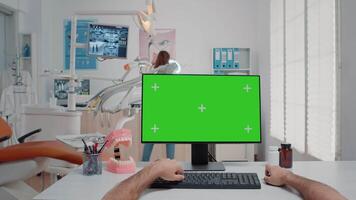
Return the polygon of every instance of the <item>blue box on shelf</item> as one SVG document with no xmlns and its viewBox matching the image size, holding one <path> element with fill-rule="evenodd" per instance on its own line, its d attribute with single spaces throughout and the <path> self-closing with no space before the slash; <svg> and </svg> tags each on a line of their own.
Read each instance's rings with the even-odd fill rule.
<svg viewBox="0 0 356 200">
<path fill-rule="evenodd" d="M 233 59 L 233 68 L 237 68 L 236 69 L 240 68 L 240 52 L 239 48 L 234 48 L 233 51 L 233 56 L 234 54 Z"/>
<path fill-rule="evenodd" d="M 219 48 L 214 48 L 213 51 L 213 68 L 216 69 L 220 68 L 221 66 L 221 49 Z"/>
</svg>

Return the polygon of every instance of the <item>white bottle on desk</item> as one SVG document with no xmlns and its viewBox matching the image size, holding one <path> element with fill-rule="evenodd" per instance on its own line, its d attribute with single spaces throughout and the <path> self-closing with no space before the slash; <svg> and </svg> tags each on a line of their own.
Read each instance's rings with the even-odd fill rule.
<svg viewBox="0 0 356 200">
<path fill-rule="evenodd" d="M 267 163 L 271 165 L 277 165 L 278 167 L 279 163 L 279 150 L 278 152 L 279 147 L 277 146 L 269 146 L 267 156 Z"/>
</svg>

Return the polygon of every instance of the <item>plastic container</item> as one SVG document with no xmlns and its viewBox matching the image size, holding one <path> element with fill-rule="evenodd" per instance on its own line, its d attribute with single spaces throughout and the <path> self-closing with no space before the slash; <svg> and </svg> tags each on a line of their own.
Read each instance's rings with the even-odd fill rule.
<svg viewBox="0 0 356 200">
<path fill-rule="evenodd" d="M 282 142 L 281 147 L 279 150 L 279 166 L 285 168 L 292 168 L 293 164 L 293 151 L 291 147 L 291 144 L 287 143 L 283 143 Z"/>
<path fill-rule="evenodd" d="M 102 162 L 101 155 L 99 154 L 92 154 L 83 152 L 83 175 L 89 176 L 94 175 L 101 175 L 102 173 Z"/>
<path fill-rule="evenodd" d="M 267 162 L 271 165 L 279 165 L 279 147 L 277 146 L 269 146 L 267 156 Z"/>
</svg>

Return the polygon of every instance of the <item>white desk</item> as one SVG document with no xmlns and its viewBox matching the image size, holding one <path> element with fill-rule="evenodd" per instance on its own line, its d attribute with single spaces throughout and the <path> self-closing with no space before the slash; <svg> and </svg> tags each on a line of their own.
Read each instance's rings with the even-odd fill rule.
<svg viewBox="0 0 356 200">
<path fill-rule="evenodd" d="M 243 190 L 239 189 L 209 190 L 179 189 L 161 190 L 147 190 L 141 197 L 141 199 L 148 200 L 157 200 L 162 199 L 177 200 L 202 199 L 206 200 L 211 199 L 245 199 L 264 200 L 268 199 L 279 200 L 285 200 L 302 199 L 296 195 L 284 188 L 275 187 L 267 185 L 263 182 L 264 172 L 264 163 L 259 162 L 253 163 L 225 163 L 226 169 L 231 172 L 256 172 L 261 180 L 261 190 Z M 106 192 L 110 190 L 115 185 L 130 175 L 119 175 L 110 173 L 104 170 L 103 175 L 87 177 L 81 174 L 81 169 L 77 168 L 65 177 L 34 198 L 37 199 L 50 199 L 73 200 L 79 199 L 88 200 L 97 200 L 102 198 Z M 293 171 L 298 174 L 304 176 L 317 180 L 332 186 L 348 198 L 351 199 L 356 197 L 356 161 L 348 162 L 294 162 Z M 140 166 L 144 163 L 139 163 Z"/>
</svg>

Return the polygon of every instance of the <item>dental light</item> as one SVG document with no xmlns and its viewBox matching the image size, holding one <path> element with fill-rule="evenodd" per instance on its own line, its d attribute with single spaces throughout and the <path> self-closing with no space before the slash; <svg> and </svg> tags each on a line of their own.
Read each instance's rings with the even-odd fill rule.
<svg viewBox="0 0 356 200">
<path fill-rule="evenodd" d="M 137 12 L 137 16 L 139 20 L 139 27 L 145 31 L 147 33 L 151 35 L 154 35 L 154 25 L 153 21 L 155 20 L 155 15 L 156 11 L 155 4 L 154 0 L 146 0 L 146 6 L 147 8 L 146 12 L 142 11 Z"/>
<path fill-rule="evenodd" d="M 155 13 L 156 11 L 155 1 L 153 0 L 146 0 L 147 12 L 148 15 L 151 15 Z"/>
<path fill-rule="evenodd" d="M 135 19 L 135 21 L 138 27 L 143 30 L 150 35 L 154 35 L 154 27 L 153 29 L 155 18 L 156 8 L 154 0 L 147 0 L 146 3 L 146 11 L 139 11 L 135 10 L 129 11 L 131 10 L 125 11 L 82 11 L 76 12 L 77 17 L 78 16 L 89 16 L 87 15 L 96 16 L 100 16 L 119 15 L 124 15 L 137 17 L 138 21 L 138 24 Z"/>
<path fill-rule="evenodd" d="M 137 15 L 139 20 L 139 27 L 145 31 L 147 33 L 151 35 L 154 34 L 153 31 L 153 25 L 152 21 L 153 17 L 151 15 L 147 15 L 145 12 L 140 11 Z"/>
</svg>

